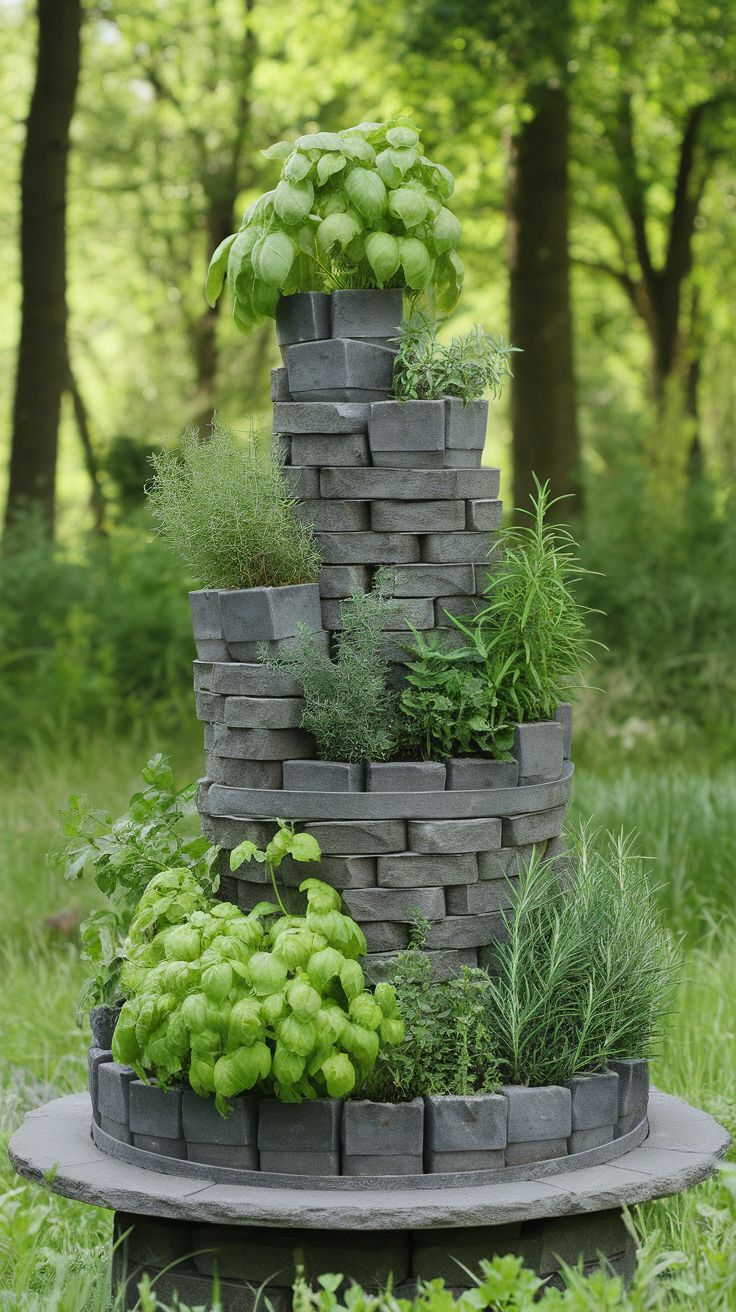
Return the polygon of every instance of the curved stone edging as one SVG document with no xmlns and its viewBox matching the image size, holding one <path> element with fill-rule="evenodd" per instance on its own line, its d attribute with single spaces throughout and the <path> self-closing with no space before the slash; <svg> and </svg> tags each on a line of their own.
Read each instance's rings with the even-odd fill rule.
<svg viewBox="0 0 736 1312">
<path fill-rule="evenodd" d="M 176 1177 L 140 1168 L 105 1155 L 90 1136 L 91 1103 L 88 1094 L 68 1095 L 30 1113 L 10 1140 L 9 1153 L 13 1168 L 25 1178 L 62 1195 L 95 1205 L 144 1215 L 249 1225 L 254 1223 L 312 1229 L 381 1230 L 489 1225 L 606 1210 L 676 1193 L 714 1175 L 729 1146 L 731 1137 L 715 1119 L 679 1098 L 653 1090 L 649 1104 L 650 1135 L 643 1145 L 602 1166 L 582 1168 L 558 1178 L 469 1186 L 467 1180 L 457 1189 L 417 1189 L 413 1186 L 387 1191 L 384 1182 L 373 1191 L 336 1193 L 323 1189 L 261 1188 Z"/>
<path fill-rule="evenodd" d="M 105 1154 L 145 1170 L 178 1177 L 211 1180 L 224 1184 L 252 1186 L 273 1189 L 313 1190 L 322 1189 L 333 1192 L 362 1192 L 379 1189 L 389 1192 L 402 1191 L 409 1184 L 418 1190 L 461 1189 L 478 1185 L 535 1180 L 596 1166 L 615 1160 L 641 1145 L 649 1134 L 649 1124 L 646 1118 L 629 1133 L 598 1148 L 566 1156 L 519 1166 L 477 1171 L 391 1176 L 358 1176 L 296 1175 L 212 1166 L 155 1154 L 120 1141 L 107 1134 L 93 1120 L 91 1131 L 94 1142 Z"/>
<path fill-rule="evenodd" d="M 277 809 L 292 820 L 373 820 L 396 819 L 430 820 L 513 816 L 549 810 L 570 802 L 574 764 L 566 760 L 560 779 L 554 782 L 497 789 L 462 791 L 390 793 L 365 792 L 357 793 L 328 793 L 236 788 L 212 783 L 200 803 L 212 817 L 235 818 L 272 818 Z"/>
</svg>

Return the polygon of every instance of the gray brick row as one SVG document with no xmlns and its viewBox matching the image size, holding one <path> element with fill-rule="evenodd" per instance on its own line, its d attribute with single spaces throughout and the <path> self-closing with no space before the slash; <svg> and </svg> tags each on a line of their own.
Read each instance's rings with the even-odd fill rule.
<svg viewBox="0 0 736 1312">
<path fill-rule="evenodd" d="M 435 627 L 435 615 L 433 602 L 427 598 L 398 599 L 390 621 L 392 629 L 401 629 L 410 636 L 409 624 L 418 629 L 431 629 Z M 343 629 L 340 600 L 327 598 L 322 601 L 321 607 L 323 627 L 335 632 Z"/>
<path fill-rule="evenodd" d="M 475 469 L 407 470 L 400 479 L 388 469 L 372 468 L 324 468 L 319 477 L 320 495 L 327 498 L 348 499 L 418 501 L 423 500 L 479 500 L 494 499 L 498 496 L 500 473 L 497 469 L 485 468 Z"/>
</svg>

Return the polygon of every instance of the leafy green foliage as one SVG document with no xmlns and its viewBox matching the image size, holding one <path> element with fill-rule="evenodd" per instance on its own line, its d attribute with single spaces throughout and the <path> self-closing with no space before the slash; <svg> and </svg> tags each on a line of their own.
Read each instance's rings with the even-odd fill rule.
<svg viewBox="0 0 736 1312">
<path fill-rule="evenodd" d="M 295 647 L 275 658 L 263 651 L 261 658 L 270 668 L 289 673 L 301 682 L 305 702 L 301 725 L 315 734 L 319 758 L 340 761 L 387 760 L 395 753 L 398 738 L 397 697 L 387 686 L 388 663 L 382 653 L 383 630 L 388 628 L 397 609 L 390 595 L 389 576 L 379 570 L 370 593 L 357 593 L 341 604 L 342 628 L 336 639 L 336 657 L 334 661 L 315 646 L 313 635 L 302 627 Z"/>
<path fill-rule="evenodd" d="M 401 1043 L 404 1032 L 392 990 L 386 985 L 369 994 L 357 958 L 367 950 L 359 925 L 340 911 L 340 894 L 317 879 L 306 879 L 300 887 L 307 894 L 307 916 L 278 915 L 279 907 L 262 902 L 247 916 L 230 903 L 212 903 L 188 870 L 170 870 L 156 876 L 142 898 L 130 934 L 130 949 L 122 980 L 128 997 L 117 1024 L 112 1045 L 116 1059 L 134 1066 L 143 1079 L 152 1071 L 161 1085 L 184 1075 L 199 1096 L 215 1093 L 219 1111 L 227 1114 L 227 1099 L 254 1087 L 289 1103 L 325 1095 L 344 1096 L 371 1070 L 382 1044 Z M 320 859 L 315 841 L 303 851 L 292 841 L 292 854 L 302 860 Z"/>
<path fill-rule="evenodd" d="M 505 379 L 511 375 L 509 359 L 511 352 L 518 349 L 505 344 L 502 335 L 497 341 L 476 325 L 474 330 L 453 338 L 449 345 L 436 342 L 437 325 L 423 312 L 416 310 L 401 325 L 398 353 L 394 363 L 394 393 L 398 398 L 431 400 L 446 397 L 461 397 L 465 403 L 480 398 L 487 389 L 495 397 L 500 396 Z"/>
<path fill-rule="evenodd" d="M 300 291 L 408 286 L 414 293 L 427 292 L 438 311 L 449 312 L 458 299 L 465 270 L 455 250 L 460 238 L 460 223 L 444 204 L 455 186 L 449 171 L 422 155 L 419 132 L 407 119 L 397 118 L 382 124 L 364 123 L 337 133 L 321 132 L 299 137 L 296 142 L 278 142 L 262 153 L 269 159 L 284 160 L 280 182 L 248 207 L 239 233 L 224 240 L 212 256 L 205 289 L 210 304 L 214 306 L 227 278 L 236 326 L 246 334 L 275 312 L 279 295 Z"/>
<path fill-rule="evenodd" d="M 254 428 L 246 442 L 237 442 L 232 431 L 216 418 L 210 440 L 200 443 L 191 431 L 185 436 L 181 452 L 163 450 L 151 457 L 155 475 L 147 490 L 152 508 L 168 546 L 193 570 L 205 588 L 237 589 L 263 586 L 272 587 L 315 581 L 319 566 L 319 557 L 311 530 L 303 525 L 292 512 L 295 504 L 278 464 L 263 457 Z"/>
<path fill-rule="evenodd" d="M 495 947 L 495 976 L 489 977 L 486 992 L 487 1022 L 504 1083 L 557 1084 L 577 1073 L 597 1070 L 610 1059 L 649 1056 L 660 1039 L 680 973 L 679 957 L 638 860 L 623 837 L 610 838 L 607 851 L 596 850 L 592 837 L 583 827 L 575 839 L 570 877 L 562 875 L 554 862 L 542 862 L 535 854 L 521 877 L 513 916 L 508 916 L 509 939 Z"/>
<path fill-rule="evenodd" d="M 175 865 L 192 872 L 193 878 L 214 893 L 219 878 L 211 870 L 219 849 L 202 836 L 186 840 L 178 830 L 185 805 L 194 798 L 196 783 L 174 792 L 172 770 L 160 753 L 150 759 L 141 773 L 147 788 L 132 795 L 128 811 L 114 822 L 108 811 L 93 808 L 89 797 L 70 794 L 68 808 L 60 813 L 61 826 L 46 859 L 52 869 L 62 871 L 66 880 L 76 881 L 89 869 L 99 889 L 111 900 L 107 909 L 92 911 L 81 927 L 83 955 L 93 969 L 81 992 L 78 1005 L 81 1010 L 100 1004 L 112 1006 L 122 1001 L 121 972 L 125 957 L 124 942 L 143 894 L 156 874 Z"/>
<path fill-rule="evenodd" d="M 277 901 L 284 915 L 288 914 L 281 900 L 274 873 L 286 855 L 299 862 L 319 861 L 321 857 L 319 845 L 311 835 L 304 833 L 295 833 L 294 826 L 281 820 L 277 820 L 279 828 L 273 838 L 268 844 L 265 851 L 259 850 L 253 842 L 245 840 L 230 852 L 230 866 L 232 870 L 238 869 L 243 863 L 252 859 L 267 866 Z"/>
<path fill-rule="evenodd" d="M 375 1067 L 366 1084 L 364 1096 L 380 1101 L 398 1102 L 426 1094 L 468 1094 L 491 1092 L 497 1081 L 498 1069 L 493 1050 L 493 1034 L 488 1028 L 484 999 L 487 977 L 483 971 L 464 967 L 460 975 L 445 982 L 433 981 L 431 962 L 421 947 L 430 925 L 418 916 L 413 929 L 411 946 L 398 957 L 392 976 L 399 1014 L 405 1028 L 405 1040 L 401 1045 L 381 1053 Z"/>
<path fill-rule="evenodd" d="M 405 684 L 400 694 L 401 729 L 400 742 L 402 751 L 425 760 L 439 760 L 459 755 L 490 756 L 496 759 L 509 760 L 514 737 L 511 707 L 506 696 L 505 669 L 472 648 L 465 647 L 448 651 L 434 635 L 427 641 L 419 631 L 414 630 L 415 642 L 407 645 L 407 651 L 416 658 L 408 663 Z"/>
</svg>

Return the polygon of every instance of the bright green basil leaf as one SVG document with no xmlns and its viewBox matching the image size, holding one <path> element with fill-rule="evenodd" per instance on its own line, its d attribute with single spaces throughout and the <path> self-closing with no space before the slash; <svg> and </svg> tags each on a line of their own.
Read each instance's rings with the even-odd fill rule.
<svg viewBox="0 0 736 1312">
<path fill-rule="evenodd" d="M 392 188 L 400 186 L 403 175 L 401 171 L 393 161 L 391 157 L 392 152 L 387 149 L 378 154 L 376 158 L 376 169 L 380 177 L 387 187 Z"/>
<path fill-rule="evenodd" d="M 229 962 L 222 961 L 208 967 L 202 971 L 201 984 L 202 990 L 207 998 L 213 1005 L 218 1006 L 224 1001 L 233 985 L 233 971 Z"/>
<path fill-rule="evenodd" d="M 312 183 L 306 180 L 296 183 L 283 180 L 277 185 L 274 201 L 274 210 L 284 222 L 291 225 L 302 222 L 310 212 L 314 196 L 314 189 Z"/>
<path fill-rule="evenodd" d="M 232 234 L 221 242 L 216 249 L 211 259 L 206 279 L 205 290 L 207 301 L 213 308 L 222 290 L 228 265 L 229 250 L 235 241 L 236 234 Z"/>
<path fill-rule="evenodd" d="M 344 213 L 348 206 L 348 199 L 342 191 L 330 192 L 326 196 L 320 200 L 319 211 L 322 218 L 326 218 L 335 213 Z"/>
<path fill-rule="evenodd" d="M 351 1020 L 369 1030 L 376 1030 L 383 1019 L 382 1011 L 368 992 L 364 992 L 352 997 L 349 1010 Z M 358 963 L 346 963 L 352 967 Z"/>
<path fill-rule="evenodd" d="M 342 148 L 344 154 L 350 158 L 359 160 L 365 163 L 372 164 L 376 158 L 376 154 L 373 148 L 364 138 L 355 136 L 342 136 Z"/>
<path fill-rule="evenodd" d="M 329 253 L 338 242 L 342 250 L 360 230 L 360 225 L 356 219 L 344 212 L 336 212 L 323 219 L 316 231 L 316 239 L 318 247 L 323 253 Z"/>
<path fill-rule="evenodd" d="M 417 162 L 419 157 L 417 151 L 413 149 L 394 149 L 389 150 L 388 154 L 392 164 L 396 167 L 403 178 Z"/>
<path fill-rule="evenodd" d="M 365 1067 L 372 1066 L 378 1054 L 379 1046 L 379 1038 L 376 1032 L 369 1030 L 358 1024 L 348 1023 L 340 1036 L 339 1043 L 342 1048 L 353 1056 Z"/>
<path fill-rule="evenodd" d="M 428 211 L 426 200 L 414 190 L 408 188 L 400 187 L 390 193 L 388 201 L 389 212 L 396 217 L 400 218 L 407 228 L 413 227 L 424 220 Z"/>
<path fill-rule="evenodd" d="M 383 1042 L 389 1046 L 396 1046 L 402 1043 L 405 1037 L 405 1028 L 403 1020 L 399 1018 L 387 1018 L 381 1021 L 379 1028 L 380 1037 Z"/>
<path fill-rule="evenodd" d="M 252 279 L 253 275 L 252 263 L 250 258 L 253 247 L 258 237 L 257 229 L 252 225 L 237 233 L 229 252 L 227 267 L 227 276 L 230 293 L 234 299 L 237 295 L 237 281 L 240 276 Z"/>
<path fill-rule="evenodd" d="M 215 1063 L 207 1058 L 200 1058 L 193 1056 L 190 1063 L 189 1073 L 189 1082 L 195 1093 L 202 1097 L 206 1097 L 211 1093 L 215 1093 Z"/>
<path fill-rule="evenodd" d="M 259 850 L 255 844 L 248 840 L 245 840 L 232 850 L 230 856 L 230 869 L 233 871 L 238 869 L 244 862 L 249 861 L 253 858 L 262 864 L 265 860 L 265 854 Z"/>
<path fill-rule="evenodd" d="M 294 143 L 286 141 L 280 141 L 259 152 L 267 159 L 280 159 L 284 160 L 288 158 L 294 150 Z"/>
<path fill-rule="evenodd" d="M 385 212 L 387 203 L 386 186 L 377 171 L 356 166 L 346 176 L 344 186 L 350 199 L 360 213 L 371 222 L 379 217 Z"/>
<path fill-rule="evenodd" d="M 312 163 L 305 154 L 295 151 L 288 160 L 284 166 L 283 175 L 287 181 L 296 183 L 305 178 L 312 168 Z"/>
<path fill-rule="evenodd" d="M 302 1076 L 305 1066 L 304 1058 L 284 1047 L 281 1043 L 277 1042 L 273 1058 L 272 1067 L 274 1077 L 280 1083 L 287 1086 L 295 1084 Z"/>
<path fill-rule="evenodd" d="M 182 1001 L 180 1012 L 192 1034 L 198 1034 L 205 1028 L 207 1013 L 207 1000 L 203 993 L 191 994 Z"/>
<path fill-rule="evenodd" d="M 230 1013 L 228 1026 L 227 1043 L 229 1048 L 240 1045 L 249 1046 L 259 1034 L 262 1029 L 262 1021 L 260 1003 L 254 998 L 246 997 L 235 1003 Z"/>
<path fill-rule="evenodd" d="M 314 1019 L 315 1028 L 319 1042 L 333 1044 L 339 1037 L 345 1027 L 349 1022 L 349 1018 L 335 999 L 327 998 L 323 1002 L 322 1007 Z"/>
<path fill-rule="evenodd" d="M 262 998 L 278 992 L 283 988 L 287 977 L 287 968 L 283 960 L 272 953 L 258 952 L 253 955 L 248 965 L 248 978 L 256 994 Z"/>
<path fill-rule="evenodd" d="M 365 253 L 378 282 L 382 285 L 390 280 L 396 272 L 400 263 L 399 247 L 397 240 L 392 234 L 381 232 L 372 232 L 366 236 L 364 241 Z"/>
<path fill-rule="evenodd" d="M 262 238 L 254 248 L 254 268 L 257 250 L 257 266 L 260 277 L 267 285 L 269 289 L 277 289 L 287 277 L 296 255 L 296 246 L 292 239 L 283 232 L 275 231 Z M 254 301 L 260 309 L 261 289 L 257 287 L 254 292 Z M 266 297 L 264 303 L 270 305 L 273 299 L 273 313 L 278 294 L 271 298 Z M 271 310 L 265 311 L 270 314 Z"/>
<path fill-rule="evenodd" d="M 302 933 L 295 931 L 279 935 L 278 942 L 279 955 L 285 962 L 289 970 L 293 972 L 301 967 L 305 967 L 312 951 L 311 944 Z"/>
<path fill-rule="evenodd" d="M 400 1015 L 397 1002 L 395 990 L 391 985 L 386 982 L 381 982 L 376 985 L 374 993 L 375 1000 L 381 1009 L 384 1018 L 391 1019 L 398 1019 Z"/>
<path fill-rule="evenodd" d="M 326 132 L 321 132 L 314 134 L 307 134 L 297 139 L 296 146 L 302 150 L 314 150 L 339 151 L 342 147 L 342 140 L 336 133 Z"/>
<path fill-rule="evenodd" d="M 398 238 L 402 266 L 408 284 L 411 288 L 419 290 L 424 289 L 430 282 L 433 269 L 433 262 L 425 247 L 417 238 Z"/>
<path fill-rule="evenodd" d="M 340 980 L 348 1001 L 355 999 L 362 994 L 365 987 L 365 982 L 362 969 L 356 960 L 347 960 L 340 972 Z M 351 1017 L 353 1012 L 351 1006 Z"/>
<path fill-rule="evenodd" d="M 310 984 L 305 974 L 301 974 L 288 986 L 286 994 L 289 1005 L 296 1016 L 302 1019 L 309 1020 L 319 1011 L 321 1004 L 321 996 Z"/>
<path fill-rule="evenodd" d="M 339 152 L 327 153 L 320 158 L 317 165 L 317 177 L 319 185 L 324 185 L 328 178 L 341 170 L 345 166 L 346 158 L 344 154 Z"/>
<path fill-rule="evenodd" d="M 433 228 L 433 237 L 437 250 L 441 252 L 456 247 L 459 242 L 462 231 L 461 224 L 455 215 L 446 208 L 442 206 Z"/>
<path fill-rule="evenodd" d="M 358 925 L 348 917 L 343 917 L 348 938 L 346 943 L 341 946 L 341 951 L 346 958 L 353 959 L 365 955 L 367 950 L 365 937 L 362 931 Z"/>
<path fill-rule="evenodd" d="M 199 957 L 201 948 L 201 936 L 197 930 L 189 926 L 178 926 L 165 935 L 164 944 L 164 949 L 166 957 L 169 961 L 178 960 L 193 962 Z"/>
<path fill-rule="evenodd" d="M 328 946 L 312 955 L 307 963 L 306 972 L 309 978 L 310 982 L 319 993 L 323 994 L 329 980 L 339 975 L 345 960 L 344 956 L 334 948 Z"/>
<path fill-rule="evenodd" d="M 419 140 L 419 136 L 418 132 L 406 127 L 399 126 L 388 129 L 386 133 L 386 138 L 390 145 L 397 148 L 405 147 L 410 148 L 416 146 Z"/>
<path fill-rule="evenodd" d="M 293 836 L 289 849 L 292 856 L 295 860 L 302 862 L 321 861 L 321 850 L 318 842 L 313 836 L 306 833 L 298 833 Z"/>
<path fill-rule="evenodd" d="M 312 1050 L 316 1041 L 316 1033 L 314 1025 L 311 1021 L 291 1015 L 278 1022 L 275 1028 L 278 1040 L 282 1043 L 285 1048 L 301 1057 L 306 1057 Z"/>
<path fill-rule="evenodd" d="M 311 877 L 304 880 L 300 885 L 300 891 L 307 892 L 308 905 L 316 910 L 324 910 L 339 909 L 341 905 L 341 899 L 338 891 L 316 878 Z M 309 857 L 303 857 L 299 859 L 305 860 L 314 859 Z"/>
<path fill-rule="evenodd" d="M 300 252 L 316 259 L 317 248 L 316 247 L 316 229 L 312 224 L 307 223 L 300 228 L 297 239 L 297 242 Z"/>
<path fill-rule="evenodd" d="M 267 1024 L 273 1025 L 284 1013 L 286 1009 L 286 999 L 284 991 L 280 991 L 263 998 L 260 1004 L 261 1014 Z"/>
<path fill-rule="evenodd" d="M 356 1082 L 356 1071 L 346 1054 L 342 1053 L 334 1053 L 323 1063 L 321 1068 L 325 1078 L 328 1093 L 330 1097 L 346 1097 L 353 1089 Z"/>
</svg>

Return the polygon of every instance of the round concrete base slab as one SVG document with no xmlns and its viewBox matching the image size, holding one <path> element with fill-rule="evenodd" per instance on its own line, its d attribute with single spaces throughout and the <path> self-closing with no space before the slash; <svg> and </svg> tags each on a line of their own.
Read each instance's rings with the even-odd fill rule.
<svg viewBox="0 0 736 1312">
<path fill-rule="evenodd" d="M 681 1192 L 714 1174 L 729 1145 L 729 1134 L 709 1115 L 672 1096 L 652 1090 L 648 1111 L 650 1134 L 644 1143 L 615 1161 L 544 1179 L 436 1189 L 371 1190 L 357 1193 L 222 1184 L 159 1173 L 116 1160 L 101 1152 L 90 1137 L 91 1109 L 88 1094 L 70 1095 L 30 1113 L 9 1144 L 10 1161 L 21 1176 L 70 1198 L 127 1213 L 218 1224 L 328 1230 L 409 1230 L 503 1224 L 607 1210 Z"/>
</svg>

